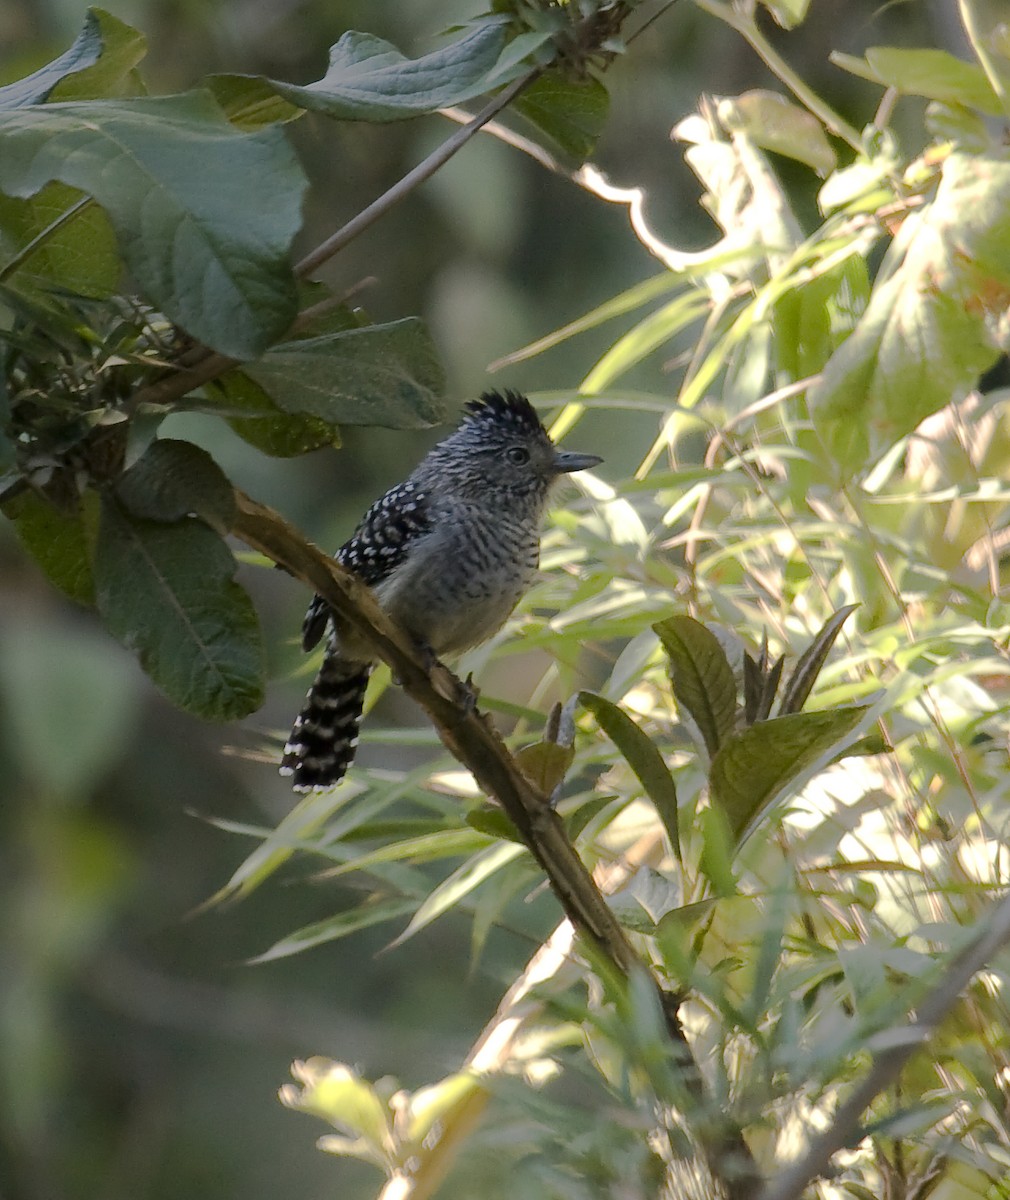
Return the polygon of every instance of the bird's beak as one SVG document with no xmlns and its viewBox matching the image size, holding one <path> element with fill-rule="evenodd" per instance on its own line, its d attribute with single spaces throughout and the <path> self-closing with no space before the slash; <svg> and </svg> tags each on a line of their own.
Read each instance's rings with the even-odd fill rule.
<svg viewBox="0 0 1010 1200">
<path fill-rule="evenodd" d="M 555 450 L 554 459 L 554 471 L 559 474 L 564 473 L 570 473 L 587 469 L 599 464 L 604 460 L 599 456 L 562 450 Z"/>
</svg>

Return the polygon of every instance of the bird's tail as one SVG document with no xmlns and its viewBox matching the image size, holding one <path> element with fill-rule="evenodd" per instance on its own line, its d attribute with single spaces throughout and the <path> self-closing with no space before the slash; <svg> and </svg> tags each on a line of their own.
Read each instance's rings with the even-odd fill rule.
<svg viewBox="0 0 1010 1200">
<path fill-rule="evenodd" d="M 343 659 L 329 653 L 324 659 L 285 746 L 280 769 L 282 775 L 293 776 L 293 789 L 301 793 L 335 786 L 343 777 L 354 759 L 366 688 L 371 669 L 371 664 Z"/>
</svg>

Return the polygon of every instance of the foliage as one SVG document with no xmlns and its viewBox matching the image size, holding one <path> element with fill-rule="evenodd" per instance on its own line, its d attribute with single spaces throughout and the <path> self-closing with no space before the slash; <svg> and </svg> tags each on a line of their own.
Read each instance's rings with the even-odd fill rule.
<svg viewBox="0 0 1010 1200">
<path fill-rule="evenodd" d="M 485 702 L 518 718 L 516 761 L 556 811 L 649 969 L 620 976 L 587 938 L 574 972 L 569 944 L 532 963 L 501 1018 L 457 1073 L 412 1093 L 322 1059 L 300 1064 L 282 1099 L 334 1127 L 323 1148 L 375 1163 L 404 1194 L 429 1195 L 487 1106 L 573 1133 L 548 1151 L 557 1194 L 656 1194 L 757 1194 L 740 1161 L 715 1176 L 703 1150 L 734 1127 L 780 1200 L 801 1194 L 775 1168 L 801 1155 L 896 1045 L 922 1047 L 883 1078 L 811 1196 L 1005 1197 L 1008 1193 L 1006 957 L 996 954 L 934 1022 L 915 1028 L 1006 889 L 1006 547 L 1009 389 L 976 390 L 1007 343 L 1010 160 L 1004 142 L 1010 62 L 1004 34 L 967 22 L 976 64 L 936 51 L 881 47 L 838 63 L 883 89 L 876 117 L 860 134 L 812 92 L 765 40 L 752 8 L 698 0 L 698 7 L 743 35 L 792 92 L 706 99 L 675 130 L 722 234 L 709 251 L 684 253 L 637 226 L 664 273 L 544 339 L 528 355 L 627 313 L 644 313 L 603 352 L 555 417 L 556 437 L 597 412 L 620 412 L 641 444 L 636 472 L 618 490 L 589 477 L 584 501 L 559 503 L 544 548 L 545 576 L 508 635 L 466 662 L 533 648 L 553 656 L 534 703 Z M 299 322 L 312 304 L 285 260 L 304 183 L 278 126 L 304 109 L 382 121 L 467 99 L 559 60 L 525 95 L 522 110 L 569 157 L 588 155 L 605 107 L 597 71 L 613 51 L 618 5 L 589 3 L 591 45 L 571 6 L 514 3 L 454 34 L 449 48 L 411 62 L 367 34 L 341 40 L 320 83 L 301 89 L 259 77 L 217 77 L 208 95 L 153 101 L 137 93 L 137 35 L 97 12 L 69 54 L 0 95 L 0 133 L 13 147 L 0 169 L 8 305 L 6 511 L 54 584 L 98 610 L 174 700 L 206 715 L 231 716 L 258 704 L 260 670 L 251 610 L 230 572 L 228 486 L 213 463 L 155 433 L 161 415 L 183 405 L 220 415 L 267 453 L 288 454 L 336 439 L 344 422 L 427 424 L 440 416 L 437 362 L 416 323 L 381 326 L 335 305 L 324 328 Z M 538 865 L 500 810 L 483 804 L 466 773 L 441 762 L 404 774 L 362 772 L 334 794 L 305 798 L 273 831 L 233 827 L 258 841 L 221 895 L 248 895 L 292 857 L 325 864 L 333 888 L 357 876 L 368 893 L 266 948 L 262 960 L 282 957 L 383 921 L 406 921 L 401 944 L 453 910 L 471 915 L 474 957 L 541 879 Z M 265 208 L 247 191 L 248 227 L 205 195 L 203 145 L 239 164 L 271 164 L 279 185 Z M 157 401 L 170 361 L 194 371 L 204 346 L 231 359 L 201 394 Z M 807 229 L 772 155 L 786 155 L 817 177 L 819 219 Z M 603 1099 L 595 1116 L 538 1091 L 560 1075 L 594 1072 Z M 103 172 L 116 172 L 115 196 L 149 197 L 163 237 L 138 245 L 135 217 L 98 193 Z M 667 393 L 630 387 L 634 368 L 658 353 L 670 364 Z M 808 5 L 768 0 L 767 11 L 787 29 L 803 23 Z M 119 252 L 145 303 L 113 299 Z M 906 150 L 893 122 L 921 117 L 921 144 Z M 62 161 L 96 123 L 105 130 L 69 169 Z M 204 290 L 187 274 L 203 254 L 214 259 Z M 672 1006 L 694 1063 L 670 1042 Z M 110 152 L 112 133 L 135 149 L 128 164 Z M 172 157 L 173 137 L 193 148 L 192 163 Z M 574 178 L 602 195 L 591 171 Z"/>
</svg>

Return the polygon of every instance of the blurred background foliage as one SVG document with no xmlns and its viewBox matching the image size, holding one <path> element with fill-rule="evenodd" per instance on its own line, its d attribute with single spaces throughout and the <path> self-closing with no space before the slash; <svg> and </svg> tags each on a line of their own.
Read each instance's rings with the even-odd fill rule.
<svg viewBox="0 0 1010 1200">
<path fill-rule="evenodd" d="M 249 568 L 243 574 L 264 622 L 272 679 L 265 708 L 240 726 L 210 727 L 171 708 L 88 614 L 61 600 L 22 554 L 6 522 L 0 526 L 0 1194 L 6 1200 L 101 1200 L 375 1194 L 371 1170 L 310 1152 L 312 1134 L 271 1098 L 293 1058 L 319 1053 L 360 1065 L 370 1079 L 391 1072 L 410 1088 L 454 1070 L 506 986 L 556 918 L 552 902 L 539 892 L 509 909 L 510 929 L 495 929 L 472 969 L 470 920 L 454 914 L 388 953 L 389 927 L 251 968 L 245 962 L 298 928 L 333 913 L 333 882 L 306 887 L 302 864 L 232 908 L 197 911 L 242 861 L 244 846 L 207 819 L 271 828 L 291 809 L 291 795 L 269 761 L 308 681 L 295 636 L 307 596 L 281 573 Z M 606 204 L 490 138 L 478 141 L 323 272 L 337 293 L 368 280 L 359 298 L 379 321 L 420 312 L 438 341 L 458 401 L 496 384 L 546 392 L 573 388 L 621 331 L 621 321 L 491 377 L 488 364 L 656 273 L 656 264 L 630 232 L 623 207 Z M 712 244 L 718 231 L 698 205 L 700 187 L 668 133 L 708 93 L 727 95 L 778 84 L 741 38 L 684 0 L 646 30 L 607 75 L 613 110 L 594 159 L 617 184 L 646 188 L 649 221 L 665 241 L 687 251 Z M 147 74 L 155 90 L 181 91 L 212 71 L 259 72 L 300 83 L 320 77 L 329 47 L 346 29 L 366 29 L 416 54 L 434 32 L 478 10 L 474 4 L 300 0 L 107 1 L 107 9 L 149 35 Z M 338 545 L 368 502 L 405 473 L 437 435 L 348 429 L 344 448 L 281 461 L 261 456 L 210 420 L 178 416 L 163 431 L 204 441 L 239 486 L 280 509 L 325 547 Z M 858 128 L 869 119 L 881 89 L 829 64 L 829 51 L 858 55 L 869 45 L 935 45 L 964 52 L 950 4 L 814 0 L 810 20 L 788 35 L 766 22 L 768 35 L 817 92 Z M 308 115 L 292 133 L 313 184 L 300 248 L 307 250 L 401 175 L 446 133 L 439 117 L 388 126 L 331 123 Z M 66 0 L 4 0 L 0 13 L 2 82 L 19 77 L 53 57 L 75 37 L 86 6 Z M 490 1126 L 446 1186 L 447 1197 L 522 1191 L 522 1175 L 500 1172 L 500 1161 L 542 1171 L 529 1126 Z M 655 413 L 599 410 L 579 422 L 577 445 L 606 455 L 605 479 L 630 477 L 655 434 Z M 543 635 L 480 668 L 484 693 L 542 707 Z M 415 748 L 375 735 L 363 745 L 361 762 L 393 777 L 422 760 L 433 739 L 421 735 Z M 685 344 L 635 365 L 621 386 L 668 395 Z M 818 179 L 784 158 L 775 161 L 800 221 L 815 224 Z M 600 1120 L 595 1153 L 615 1174 L 640 1142 L 623 1140 Z M 378 726 L 415 725 L 408 702 L 391 691 L 381 698 Z M 562 1099 L 589 1108 L 596 1083 L 576 1070 Z M 900 112 L 894 131 L 916 148 L 923 139 L 920 111 Z M 544 1100 L 540 1119 L 565 1144 L 565 1117 Z M 556 1194 L 567 1194 L 563 1168 L 554 1164 Z M 577 686 L 596 683 L 573 670 L 565 677 Z"/>
</svg>

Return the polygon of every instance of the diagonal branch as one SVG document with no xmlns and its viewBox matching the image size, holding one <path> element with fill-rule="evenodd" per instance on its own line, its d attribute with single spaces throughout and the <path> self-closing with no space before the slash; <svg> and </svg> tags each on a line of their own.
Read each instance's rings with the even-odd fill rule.
<svg viewBox="0 0 1010 1200">
<path fill-rule="evenodd" d="M 524 775 L 488 718 L 477 710 L 467 687 L 440 662 L 429 668 L 421 651 L 381 610 L 368 587 L 309 542 L 280 515 L 236 490 L 236 512 L 231 532 L 321 594 L 339 619 L 369 641 L 378 657 L 388 664 L 403 690 L 426 712 L 444 745 L 470 771 L 484 792 L 499 802 L 543 871 L 566 915 L 592 955 L 610 966 L 623 979 L 643 973 L 653 982 L 689 1102 L 708 1115 L 720 1111 L 709 1095 L 679 1018 L 679 1000 L 662 990 L 577 854 L 547 796 Z M 711 1173 L 723 1183 L 727 1200 L 744 1200 L 753 1193 L 757 1170 L 739 1128 L 728 1119 L 719 1119 L 706 1126 L 711 1132 L 702 1148 Z"/>
</svg>

